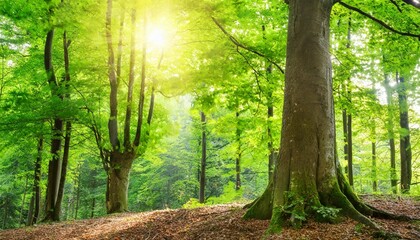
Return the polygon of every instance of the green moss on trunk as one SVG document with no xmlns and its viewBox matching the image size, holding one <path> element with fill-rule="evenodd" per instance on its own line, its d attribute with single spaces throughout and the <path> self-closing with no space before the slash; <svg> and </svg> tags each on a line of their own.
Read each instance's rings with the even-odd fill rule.
<svg viewBox="0 0 420 240">
<path fill-rule="evenodd" d="M 272 200 L 273 184 L 271 180 L 270 182 L 262 196 L 257 199 L 251 206 L 245 214 L 244 217 L 246 219 L 260 219 L 264 220 L 269 219 L 272 217 L 272 210 L 273 202 Z"/>
</svg>

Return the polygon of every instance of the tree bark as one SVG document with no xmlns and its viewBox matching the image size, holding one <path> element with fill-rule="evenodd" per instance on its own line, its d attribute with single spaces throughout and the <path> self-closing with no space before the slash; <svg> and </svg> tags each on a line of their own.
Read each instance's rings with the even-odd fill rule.
<svg viewBox="0 0 420 240">
<path fill-rule="evenodd" d="M 131 168 L 133 162 L 135 158 L 135 154 L 131 152 L 120 153 L 118 152 L 111 152 L 110 161 L 110 165 L 109 169 L 107 173 L 108 177 L 107 186 L 107 192 L 106 199 L 107 213 L 126 212 L 128 211 L 128 195 L 129 175 Z"/>
<path fill-rule="evenodd" d="M 44 221 L 58 221 L 54 213 L 56 206 L 60 182 L 61 174 L 62 160 L 60 156 L 61 154 L 62 133 L 63 129 L 63 121 L 60 117 L 56 117 L 53 124 L 52 131 L 52 136 L 51 151 L 52 159 L 49 163 L 48 174 L 48 179 L 46 200 L 45 207 L 45 217 Z M 51 89 L 52 97 L 58 97 L 63 100 L 63 95 L 60 93 L 53 66 L 52 61 L 52 55 L 54 32 L 54 28 L 53 30 L 48 31 L 44 50 L 44 60 L 45 70 L 47 74 L 47 78 Z"/>
<path fill-rule="evenodd" d="M 278 232 L 288 220 L 299 227 L 302 220 L 296 217 L 296 213 L 321 218 L 313 209 L 318 207 L 325 206 L 341 208 L 341 214 L 348 216 L 372 227 L 377 227 L 374 223 L 357 211 L 338 184 L 344 181 L 338 173 L 340 167 L 336 156 L 335 141 L 335 126 L 332 85 L 331 64 L 329 50 L 329 18 L 334 1 L 302 0 L 289 0 L 289 12 L 285 90 L 279 163 L 275 167 L 272 188 L 270 184 L 265 193 L 251 207 L 247 212 L 246 217 L 262 218 L 271 215 L 270 232 Z M 291 210 L 295 214 L 289 214 Z"/>
<path fill-rule="evenodd" d="M 411 168 L 412 153 L 411 151 L 410 134 L 408 114 L 408 108 L 406 87 L 406 83 L 404 77 L 398 77 L 397 75 L 398 87 L 399 110 L 400 112 L 400 128 L 407 131 L 400 134 L 400 148 L 401 170 L 401 193 L 409 193 L 410 189 L 412 171 Z"/>
<path fill-rule="evenodd" d="M 206 176 L 206 157 L 207 159 L 206 153 L 207 149 L 206 144 L 207 146 L 206 139 L 206 117 L 203 111 L 199 114 L 201 115 L 201 126 L 202 130 L 201 143 L 201 152 L 202 154 L 201 159 L 200 178 L 199 200 L 200 204 L 205 202 L 205 191 L 206 179 L 205 174 Z"/>
</svg>

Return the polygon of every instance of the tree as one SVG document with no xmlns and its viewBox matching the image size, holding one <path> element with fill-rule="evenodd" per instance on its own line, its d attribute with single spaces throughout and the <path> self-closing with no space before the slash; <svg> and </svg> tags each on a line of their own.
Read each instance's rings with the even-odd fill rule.
<svg viewBox="0 0 420 240">
<path fill-rule="evenodd" d="M 137 121 L 135 129 L 134 140 L 131 139 L 131 125 L 133 106 L 134 81 L 136 76 L 135 70 L 136 56 L 137 6 L 132 6 L 130 15 L 131 23 L 131 38 L 129 48 L 129 67 L 126 102 L 125 103 L 125 115 L 123 123 L 123 140 L 121 144 L 118 128 L 119 124 L 118 120 L 120 117 L 118 113 L 120 87 L 122 79 L 122 51 L 124 34 L 123 29 L 125 23 L 124 7 L 122 7 L 122 13 L 120 17 L 120 38 L 116 55 L 114 51 L 113 36 L 112 32 L 113 6 L 113 0 L 107 0 L 106 25 L 106 37 L 108 53 L 108 76 L 110 87 L 110 93 L 109 97 L 110 103 L 110 114 L 108 124 L 108 131 L 110 147 L 111 148 L 107 149 L 97 128 L 93 127 L 103 164 L 108 177 L 107 181 L 106 202 L 108 213 L 123 212 L 128 211 L 128 194 L 129 176 L 133 161 L 146 150 L 149 134 L 150 125 L 152 120 L 154 103 L 153 92 L 150 101 L 148 115 L 144 116 L 145 109 L 147 45 L 146 40 L 147 17 L 144 15 L 143 26 L 143 37 L 141 72 L 141 79 L 137 109 Z"/>
<path fill-rule="evenodd" d="M 204 204 L 205 200 L 205 196 L 206 176 L 206 169 L 207 151 L 206 124 L 206 116 L 204 112 L 200 112 L 201 120 L 201 129 L 202 127 L 201 136 L 201 158 L 199 176 L 199 181 L 200 185 L 199 192 L 199 202 Z"/>
<path fill-rule="evenodd" d="M 289 11 L 285 90 L 280 155 L 274 171 L 274 179 L 269 184 L 264 194 L 252 204 L 244 217 L 266 219 L 271 218 L 270 231 L 279 231 L 287 218 L 294 224 L 299 226 L 307 215 L 323 219 L 316 210 L 326 206 L 340 208 L 340 214 L 350 217 L 364 224 L 378 229 L 378 226 L 364 215 L 378 216 L 379 212 L 363 204 L 356 196 L 344 177 L 337 158 L 335 136 L 335 126 L 332 85 L 331 61 L 329 51 L 329 23 L 332 6 L 339 1 L 295 0 L 289 0 Z"/>
<path fill-rule="evenodd" d="M 412 173 L 411 168 L 412 154 L 411 150 L 409 122 L 408 114 L 407 91 L 406 86 L 407 84 L 404 77 L 397 75 L 398 89 L 398 99 L 400 115 L 400 126 L 401 130 L 400 137 L 400 146 L 401 168 L 401 173 L 400 177 L 401 181 L 401 191 L 404 193 L 409 193 L 410 189 L 411 179 Z"/>
</svg>

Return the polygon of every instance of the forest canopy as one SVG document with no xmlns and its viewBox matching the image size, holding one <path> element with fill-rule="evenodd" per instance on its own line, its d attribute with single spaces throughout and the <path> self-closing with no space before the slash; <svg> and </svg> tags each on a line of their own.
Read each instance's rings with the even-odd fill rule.
<svg viewBox="0 0 420 240">
<path fill-rule="evenodd" d="M 418 0 L 390 1 L 289 1 L 245 0 L 217 1 L 57 0 L 0 0 L 0 156 L 0 229 L 14 228 L 39 222 L 91 218 L 109 213 L 199 206 L 234 202 L 254 204 L 247 216 L 270 218 L 276 214 L 275 204 L 283 205 L 303 192 L 314 197 L 317 207 L 337 204 L 323 193 L 322 179 L 330 181 L 338 176 L 337 187 L 355 205 L 350 196 L 357 194 L 375 194 L 420 195 L 420 98 L 418 89 L 420 82 L 420 4 Z M 259 204 L 270 205 L 270 209 L 260 210 L 264 216 L 253 216 L 252 210 Z M 316 185 L 316 191 L 295 187 L 304 182 Z M 314 172 L 314 179 L 303 181 L 301 175 Z M 311 170 L 313 161 L 320 165 Z"/>
</svg>

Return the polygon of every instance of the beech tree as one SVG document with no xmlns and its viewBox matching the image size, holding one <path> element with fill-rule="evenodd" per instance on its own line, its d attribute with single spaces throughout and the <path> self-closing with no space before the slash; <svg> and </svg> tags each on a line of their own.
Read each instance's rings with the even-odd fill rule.
<svg viewBox="0 0 420 240">
<path fill-rule="evenodd" d="M 108 53 L 108 78 L 110 87 L 109 104 L 110 112 L 108 123 L 109 145 L 105 145 L 102 137 L 97 126 L 92 126 L 100 153 L 104 168 L 107 174 L 106 206 L 108 213 L 123 212 L 128 211 L 128 194 L 129 176 L 133 161 L 143 153 L 146 149 L 149 136 L 149 127 L 151 123 L 154 109 L 154 89 L 152 88 L 150 100 L 149 109 L 146 116 L 145 104 L 146 96 L 146 59 L 147 49 L 146 36 L 147 18 L 144 14 L 142 34 L 141 67 L 140 88 L 138 91 L 137 109 L 133 107 L 134 101 L 135 79 L 137 75 L 135 71 L 136 60 L 137 26 L 137 7 L 134 3 L 128 10 L 122 6 L 119 24 L 119 36 L 117 51 L 115 51 L 112 20 L 115 19 L 114 9 L 112 0 L 107 0 L 106 23 L 106 37 Z M 129 48 L 128 77 L 126 93 L 126 101 L 122 103 L 125 107 L 125 116 L 122 121 L 123 129 L 123 137 L 122 141 L 120 140 L 119 121 L 120 117 L 118 113 L 121 100 L 118 94 L 122 95 L 121 82 L 123 77 L 122 72 L 123 67 L 122 63 L 123 47 L 124 43 L 125 11 L 131 12 L 129 15 L 131 28 L 130 30 L 131 34 Z M 134 138 L 132 138 L 132 111 L 137 110 L 137 120 L 135 124 Z"/>
<path fill-rule="evenodd" d="M 245 216 L 247 218 L 271 219 L 270 231 L 277 232 L 288 220 L 299 226 L 308 214 L 324 220 L 334 220 L 316 213 L 323 207 L 338 208 L 340 214 L 377 229 L 378 225 L 365 216 L 374 216 L 391 217 L 389 215 L 367 206 L 359 200 L 344 177 L 337 157 L 332 81 L 332 70 L 329 49 L 329 24 L 332 6 L 338 2 L 343 6 L 375 19 L 361 10 L 340 1 L 334 0 L 321 1 L 315 0 L 291 0 L 286 2 L 289 6 L 287 50 L 285 78 L 284 102 L 280 152 L 278 162 L 275 166 L 273 179 L 269 184 L 262 196 L 252 203 Z M 379 23 L 399 33 L 409 36 L 419 37 L 419 35 L 403 33 L 392 28 L 381 21 Z"/>
</svg>

